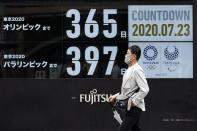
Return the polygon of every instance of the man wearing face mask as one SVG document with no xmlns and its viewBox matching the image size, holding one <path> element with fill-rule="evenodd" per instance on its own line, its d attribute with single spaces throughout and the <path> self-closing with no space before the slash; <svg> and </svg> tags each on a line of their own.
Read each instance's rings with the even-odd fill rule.
<svg viewBox="0 0 197 131">
<path fill-rule="evenodd" d="M 141 49 L 136 45 L 132 45 L 134 46 L 129 47 L 125 56 L 125 62 L 128 66 L 127 70 L 126 71 L 123 76 L 122 86 L 121 88 L 121 92 L 109 97 L 108 102 L 113 102 L 120 98 L 119 97 L 123 96 L 127 96 L 128 98 L 128 102 L 126 111 L 125 116 L 119 128 L 119 131 L 141 131 L 140 127 L 139 126 L 140 116 L 142 111 L 145 111 L 145 104 L 144 99 L 147 94 L 148 94 L 149 90 L 148 84 L 144 73 L 143 70 L 138 63 L 141 53 Z"/>
</svg>

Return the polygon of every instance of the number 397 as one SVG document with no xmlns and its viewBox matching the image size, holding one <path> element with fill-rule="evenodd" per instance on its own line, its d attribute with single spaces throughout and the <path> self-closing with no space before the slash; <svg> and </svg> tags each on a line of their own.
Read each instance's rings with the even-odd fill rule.
<svg viewBox="0 0 197 131">
<path fill-rule="evenodd" d="M 74 65 L 66 68 L 68 74 L 72 76 L 76 76 L 80 74 L 81 68 L 81 61 L 80 63 L 81 55 L 81 51 L 79 47 L 75 46 L 70 46 L 66 51 L 66 55 L 74 55 L 74 58 L 72 58 L 72 64 Z M 98 63 L 99 57 L 99 51 L 97 47 L 93 46 L 90 46 L 85 49 L 85 60 L 90 66 L 89 70 L 88 71 L 87 75 L 93 75 L 95 71 L 96 67 Z M 108 63 L 107 68 L 105 74 L 106 75 L 111 75 L 112 70 L 116 56 L 118 48 L 115 46 L 104 46 L 103 49 L 103 54 L 106 55 L 111 53 Z"/>
</svg>

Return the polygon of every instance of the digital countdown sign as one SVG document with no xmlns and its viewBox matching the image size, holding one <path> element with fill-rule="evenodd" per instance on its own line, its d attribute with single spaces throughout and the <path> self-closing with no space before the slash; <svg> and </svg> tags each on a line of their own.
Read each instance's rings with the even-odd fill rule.
<svg viewBox="0 0 197 131">
<path fill-rule="evenodd" d="M 128 16 L 129 24 L 128 22 L 129 28 L 128 27 L 129 37 L 129 46 L 134 45 L 139 45 L 142 50 L 141 58 L 139 61 L 139 63 L 143 68 L 146 74 L 147 78 L 193 78 L 193 10 L 191 5 L 155 5 L 151 6 L 147 5 L 132 5 L 128 7 L 129 14 Z"/>
<path fill-rule="evenodd" d="M 7 6 L 5 7 L 0 7 L 2 11 L 0 15 L 1 20 L 0 31 L 1 48 L 0 50 L 1 78 L 89 78 L 121 78 L 128 66 L 124 63 L 124 57 L 129 46 L 134 45 L 139 45 L 142 50 L 141 58 L 139 62 L 148 78 L 193 78 L 193 5 L 129 5 L 122 7 L 117 6 L 101 8 L 82 8 L 74 6 L 61 6 L 61 8 L 57 6 L 49 6 L 40 8 L 36 7 L 31 7 L 26 11 L 27 8 Z"/>
<path fill-rule="evenodd" d="M 156 5 L 152 6 L 146 5 L 132 5 L 128 7 L 128 8 L 129 32 L 129 41 L 193 41 L 193 15 L 192 6 L 190 5 Z"/>
</svg>

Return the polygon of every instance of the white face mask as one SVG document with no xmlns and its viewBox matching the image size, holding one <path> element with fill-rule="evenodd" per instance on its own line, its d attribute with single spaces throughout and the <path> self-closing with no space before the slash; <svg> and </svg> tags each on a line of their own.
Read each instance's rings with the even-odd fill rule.
<svg viewBox="0 0 197 131">
<path fill-rule="evenodd" d="M 124 62 L 127 64 L 128 64 L 132 61 L 131 60 L 130 56 L 126 55 L 125 58 Z"/>
</svg>

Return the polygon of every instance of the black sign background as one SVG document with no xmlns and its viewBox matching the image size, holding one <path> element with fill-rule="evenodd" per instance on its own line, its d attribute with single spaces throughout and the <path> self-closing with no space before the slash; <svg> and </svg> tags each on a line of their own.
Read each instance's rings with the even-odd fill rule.
<svg viewBox="0 0 197 131">
<path fill-rule="evenodd" d="M 66 131 L 113 131 L 118 129 L 118 123 L 113 118 L 112 111 L 107 103 L 96 103 L 92 105 L 85 103 L 79 103 L 79 95 L 82 93 L 88 93 L 93 89 L 97 89 L 98 93 L 103 94 L 112 94 L 117 92 L 120 90 L 121 82 L 121 78 L 117 79 L 75 79 L 77 78 L 69 79 L 4 79 L 0 79 L 0 106 L 1 104 L 0 113 L 0 130 L 5 131 Z M 150 91 L 145 100 L 146 104 L 146 110 L 148 111 L 142 113 L 141 122 L 142 130 L 151 131 L 195 131 L 197 128 L 196 122 L 197 118 L 197 111 L 196 107 L 197 103 L 197 69 L 196 71 L 197 63 L 197 53 L 196 38 L 194 37 L 194 79 L 148 79 Z M 194 5 L 194 15 L 196 11 L 196 2 L 194 3 L 190 3 Z M 196 35 L 196 26 L 194 22 L 194 36 Z M 137 4 L 143 4 L 150 3 L 152 2 L 139 3 Z M 108 6 L 103 3 L 101 6 Z M 183 4 L 189 4 L 187 3 L 179 2 Z M 194 16 L 194 21 L 197 19 Z"/>
<path fill-rule="evenodd" d="M 94 131 L 100 130 L 107 131 L 117 130 L 119 124 L 118 124 L 114 118 L 110 107 L 108 103 L 97 102 L 92 104 L 84 102 L 80 103 L 79 98 L 80 94 L 89 94 L 90 90 L 97 89 L 97 94 L 112 94 L 119 91 L 121 84 L 121 79 L 74 79 L 50 80 L 37 80 L 33 79 L 21 80 L 14 80 L 0 79 L 1 86 L 0 93 L 1 106 L 0 111 L 1 130 L 26 130 L 30 131 L 34 130 L 61 131 L 65 130 L 70 131 L 76 131 L 80 130 L 87 131 L 87 130 Z M 147 111 L 142 113 L 141 122 L 142 129 L 149 131 L 156 130 L 163 131 L 167 130 L 170 131 L 177 131 L 196 130 L 196 87 L 196 80 L 178 80 L 148 80 L 150 91 L 149 95 L 145 99 Z"/>
</svg>

